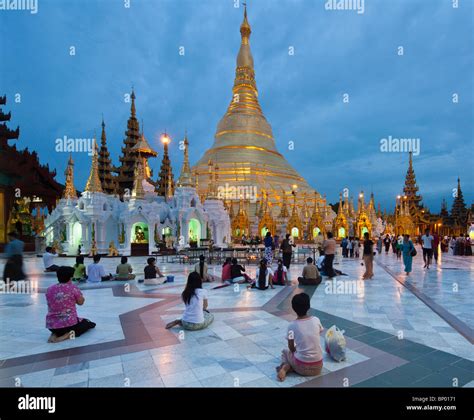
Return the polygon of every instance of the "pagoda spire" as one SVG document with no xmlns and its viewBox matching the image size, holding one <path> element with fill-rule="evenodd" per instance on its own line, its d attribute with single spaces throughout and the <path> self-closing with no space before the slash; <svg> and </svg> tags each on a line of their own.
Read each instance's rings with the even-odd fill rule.
<svg viewBox="0 0 474 420">
<path fill-rule="evenodd" d="M 350 217 L 350 210 L 349 201 L 349 197 L 347 193 L 345 193 L 344 196 L 344 203 L 343 210 L 346 217 Z"/>
<path fill-rule="evenodd" d="M 258 92 L 255 79 L 254 62 L 249 43 L 251 32 L 251 27 L 247 18 L 247 10 L 245 5 L 244 12 L 244 17 L 240 27 L 241 43 L 236 62 L 236 69 L 233 90 L 233 97 L 226 114 L 227 118 L 233 115 L 244 113 L 265 119 L 258 101 Z M 231 123 L 224 118 L 218 126 L 218 133 L 226 126 Z"/>
<path fill-rule="evenodd" d="M 135 117 L 136 119 L 136 111 L 135 100 L 136 98 L 133 86 L 132 88 L 132 92 L 130 98 L 131 96 L 131 117 Z"/>
<path fill-rule="evenodd" d="M 413 154 L 410 150 L 409 155 L 409 164 L 405 180 L 405 185 L 403 190 L 408 202 L 409 206 L 413 205 L 420 208 L 420 202 L 423 198 L 417 194 L 419 189 L 416 183 L 416 178 L 415 173 L 413 167 L 413 160 L 412 156 Z"/>
<path fill-rule="evenodd" d="M 136 112 L 135 101 L 136 97 L 133 87 L 130 99 L 131 97 L 130 116 L 127 123 L 127 130 L 125 133 L 124 145 L 121 150 L 123 155 L 119 158 L 120 162 L 120 166 L 116 171 L 118 175 L 115 180 L 118 184 L 118 189 L 121 194 L 132 191 L 134 183 L 134 176 L 137 163 L 138 157 L 134 150 L 132 150 L 139 140 L 141 136 L 139 123 L 136 117 Z"/>
<path fill-rule="evenodd" d="M 282 188 L 282 196 L 280 212 L 279 217 L 282 218 L 288 218 L 289 216 L 289 212 L 287 206 L 287 199 L 285 191 Z"/>
<path fill-rule="evenodd" d="M 370 199 L 369 203 L 368 210 L 370 213 L 374 213 L 375 215 L 375 203 L 374 196 L 373 192 L 371 192 Z"/>
<path fill-rule="evenodd" d="M 174 179 L 170 160 L 168 151 L 168 147 L 171 140 L 169 136 L 165 133 L 160 137 L 164 147 L 164 151 L 158 181 L 155 190 L 159 196 L 170 197 L 174 195 Z"/>
<path fill-rule="evenodd" d="M 97 143 L 94 136 L 94 148 L 92 158 L 92 163 L 89 177 L 86 184 L 85 191 L 90 193 L 97 192 L 103 192 L 99 176 L 98 167 L 98 148 Z"/>
<path fill-rule="evenodd" d="M 468 210 L 466 207 L 463 196 L 463 193 L 461 189 L 460 178 L 458 177 L 457 181 L 457 185 L 456 196 L 454 199 L 451 211 L 451 217 L 453 220 L 455 225 L 461 226 L 467 223 Z"/>
<path fill-rule="evenodd" d="M 65 188 L 63 194 L 63 198 L 66 199 L 76 199 L 77 197 L 77 192 L 74 185 L 74 171 L 73 173 L 74 163 L 72 158 L 72 154 L 70 154 L 70 155 L 67 168 L 65 172 L 66 179 L 66 183 Z"/>
<path fill-rule="evenodd" d="M 343 208 L 342 193 L 340 193 L 339 201 L 338 212 L 338 216 L 342 215 L 343 213 Z"/>
<path fill-rule="evenodd" d="M 192 175 L 189 163 L 189 154 L 188 150 L 189 144 L 187 136 L 187 133 L 185 133 L 185 137 L 183 142 L 184 148 L 183 153 L 184 151 L 184 158 L 182 167 L 180 175 L 178 181 L 178 185 L 181 187 L 193 187 Z"/>
<path fill-rule="evenodd" d="M 102 189 L 105 193 L 109 194 L 113 194 L 116 188 L 114 176 L 112 174 L 113 169 L 111 163 L 110 154 L 107 147 L 107 140 L 106 135 L 104 118 L 102 116 L 102 121 L 101 125 L 102 129 L 101 136 L 101 146 L 99 152 L 98 161 L 98 165 L 99 176 L 101 183 Z"/>
<path fill-rule="evenodd" d="M 138 199 L 143 199 L 145 195 L 145 192 L 143 186 L 143 182 L 145 178 L 143 163 L 140 159 L 137 163 L 137 166 L 135 170 L 134 181 L 134 185 L 132 193 L 132 197 Z"/>
</svg>

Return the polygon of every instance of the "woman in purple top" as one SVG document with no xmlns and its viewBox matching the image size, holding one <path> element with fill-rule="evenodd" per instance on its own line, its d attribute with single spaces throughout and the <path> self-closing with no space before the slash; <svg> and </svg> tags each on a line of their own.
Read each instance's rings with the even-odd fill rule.
<svg viewBox="0 0 474 420">
<path fill-rule="evenodd" d="M 82 335 L 82 334 L 97 325 L 87 319 L 78 318 L 76 310 L 76 304 L 82 305 L 85 300 L 81 292 L 77 286 L 72 283 L 72 278 L 75 270 L 71 267 L 63 266 L 58 268 L 57 272 L 57 276 L 59 283 L 48 287 L 46 294 L 46 298 L 48 306 L 48 313 L 46 317 L 46 326 L 52 333 L 47 342 L 54 343 L 59 342 Z"/>
</svg>

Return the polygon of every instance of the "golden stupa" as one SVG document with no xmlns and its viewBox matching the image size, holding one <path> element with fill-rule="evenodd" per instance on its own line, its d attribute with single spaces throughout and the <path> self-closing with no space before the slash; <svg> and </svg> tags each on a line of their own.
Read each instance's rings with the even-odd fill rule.
<svg viewBox="0 0 474 420">
<path fill-rule="evenodd" d="M 288 162 L 282 154 L 277 150 L 271 127 L 264 115 L 258 100 L 258 92 L 255 79 L 254 63 L 249 42 L 251 31 L 245 8 L 243 21 L 240 28 L 241 44 L 237 58 L 236 71 L 232 99 L 225 114 L 218 124 L 213 145 L 202 157 L 192 169 L 197 181 L 200 195 L 206 195 L 209 184 L 209 161 L 218 167 L 217 171 L 218 187 L 256 186 L 257 202 L 247 201 L 246 206 L 249 216 L 255 221 L 259 211 L 258 207 L 265 197 L 272 217 L 277 217 L 281 212 L 280 207 L 294 198 L 292 194 L 296 192 L 296 204 L 299 213 L 303 208 L 303 201 L 308 207 L 312 204 L 321 207 L 321 214 L 326 202 Z M 236 207 L 239 200 L 232 197 L 223 197 L 224 201 L 233 199 Z M 311 197 L 305 201 L 304 197 Z M 240 197 L 244 200 L 249 197 Z"/>
</svg>

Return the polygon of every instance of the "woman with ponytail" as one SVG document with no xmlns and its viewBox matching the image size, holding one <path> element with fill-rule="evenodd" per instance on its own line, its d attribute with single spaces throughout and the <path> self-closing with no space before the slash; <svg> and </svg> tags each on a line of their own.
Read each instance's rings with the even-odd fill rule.
<svg viewBox="0 0 474 420">
<path fill-rule="evenodd" d="M 211 282 L 215 280 L 214 276 L 210 274 L 208 274 L 208 266 L 205 260 L 205 256 L 200 254 L 199 261 L 195 266 L 195 272 L 197 272 L 200 276 L 203 282 Z"/>
<path fill-rule="evenodd" d="M 271 268 L 267 267 L 267 261 L 264 257 L 260 262 L 260 266 L 256 271 L 256 278 L 254 282 L 248 287 L 248 289 L 255 288 L 262 290 L 266 290 L 269 286 L 274 290 L 273 281 L 273 272 Z"/>
<path fill-rule="evenodd" d="M 202 288 L 202 280 L 198 272 L 191 272 L 188 277 L 187 283 L 182 295 L 182 299 L 185 305 L 185 311 L 181 319 L 178 319 L 167 324 L 165 329 L 169 329 L 177 325 L 181 326 L 186 330 L 200 330 L 209 326 L 214 321 L 214 316 L 207 310 L 208 304 L 208 295 L 206 290 Z"/>
<path fill-rule="evenodd" d="M 278 264 L 277 269 L 273 277 L 273 284 L 282 286 L 289 285 L 288 275 L 287 272 L 288 272 L 287 267 L 283 265 L 283 263 L 282 259 L 278 259 Z"/>
</svg>

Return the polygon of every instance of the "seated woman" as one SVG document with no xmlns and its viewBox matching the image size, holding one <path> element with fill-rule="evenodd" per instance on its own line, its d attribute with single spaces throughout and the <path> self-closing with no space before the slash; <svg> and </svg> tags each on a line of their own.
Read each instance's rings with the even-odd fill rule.
<svg viewBox="0 0 474 420">
<path fill-rule="evenodd" d="M 166 330 L 178 325 L 182 326 L 186 330 L 200 330 L 209 326 L 214 321 L 214 316 L 207 311 L 208 303 L 208 298 L 207 291 L 202 288 L 202 280 L 199 274 L 194 271 L 189 274 L 186 286 L 182 294 L 182 299 L 185 305 L 185 311 L 182 318 L 171 322 L 166 325 Z"/>
<path fill-rule="evenodd" d="M 262 290 L 266 290 L 269 286 L 274 290 L 273 281 L 273 272 L 271 268 L 267 267 L 267 261 L 264 257 L 260 262 L 260 266 L 256 271 L 256 279 L 252 284 L 248 286 L 248 289 L 255 288 Z"/>
<path fill-rule="evenodd" d="M 121 258 L 121 264 L 118 265 L 116 269 L 116 274 L 115 279 L 118 280 L 132 280 L 136 278 L 135 274 L 132 274 L 133 270 L 131 265 L 128 262 L 128 258 L 124 256 L 122 257 Z"/>
<path fill-rule="evenodd" d="M 231 257 L 227 257 L 222 267 L 222 271 L 221 278 L 222 282 L 228 281 L 231 280 Z"/>
<path fill-rule="evenodd" d="M 48 287 L 46 293 L 46 297 L 48 308 L 48 313 L 46 317 L 46 326 L 52 333 L 47 342 L 54 343 L 59 342 L 82 335 L 82 334 L 97 325 L 87 319 L 78 318 L 76 310 L 76 305 L 83 305 L 85 300 L 79 288 L 71 282 L 75 270 L 72 267 L 62 266 L 56 272 L 59 283 Z"/>
<path fill-rule="evenodd" d="M 84 262 L 84 256 L 77 256 L 76 259 L 76 263 L 74 267 L 73 281 L 84 282 L 87 280 L 86 269 Z"/>
<path fill-rule="evenodd" d="M 215 281 L 215 277 L 213 275 L 209 274 L 208 273 L 208 266 L 205 260 L 205 256 L 204 255 L 200 255 L 199 259 L 199 263 L 196 264 L 194 268 L 195 272 L 199 273 L 203 282 L 211 282 Z"/>
<path fill-rule="evenodd" d="M 158 285 L 163 283 L 164 282 L 157 280 L 157 274 L 159 278 L 163 278 L 164 276 L 156 265 L 156 258 L 151 257 L 147 259 L 147 265 L 144 270 L 144 284 L 147 285 Z"/>
<path fill-rule="evenodd" d="M 319 319 L 307 314 L 310 308 L 310 297 L 305 293 L 301 293 L 294 296 L 292 300 L 292 307 L 297 315 L 297 319 L 289 324 L 287 333 L 288 345 L 288 349 L 283 349 L 281 363 L 277 368 L 277 376 L 280 381 L 284 381 L 288 373 L 293 371 L 302 376 L 316 376 L 320 374 L 323 366 L 323 354 L 320 341 L 320 333 L 324 330 Z"/>
<path fill-rule="evenodd" d="M 287 268 L 283 263 L 282 259 L 278 259 L 278 265 L 273 277 L 273 284 L 275 285 L 279 285 L 283 286 L 291 284 L 288 278 L 288 272 Z"/>
<path fill-rule="evenodd" d="M 246 282 L 251 283 L 252 281 L 250 277 L 245 273 L 245 269 L 242 265 L 238 264 L 238 262 L 237 258 L 232 258 L 231 263 L 231 280 L 229 280 L 233 283 L 244 283 Z"/>
</svg>

